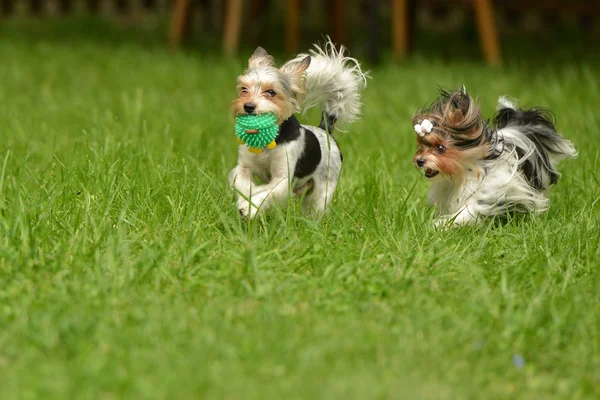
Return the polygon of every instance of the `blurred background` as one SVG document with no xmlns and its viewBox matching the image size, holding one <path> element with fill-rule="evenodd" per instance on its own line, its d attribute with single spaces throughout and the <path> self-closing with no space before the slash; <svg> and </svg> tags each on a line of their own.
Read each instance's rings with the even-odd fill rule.
<svg viewBox="0 0 600 400">
<path fill-rule="evenodd" d="M 286 55 L 305 50 L 308 45 L 328 33 L 338 43 L 349 47 L 353 54 L 376 64 L 392 59 L 401 62 L 412 56 L 448 59 L 477 59 L 491 65 L 499 64 L 505 59 L 520 58 L 548 60 L 566 53 L 568 57 L 578 57 L 584 51 L 587 59 L 598 54 L 600 34 L 597 21 L 600 13 L 600 2 L 593 0 L 301 0 L 276 1 L 272 0 L 0 0 L 0 32 L 36 35 L 40 38 L 78 36 L 82 39 L 121 41 L 135 41 L 141 44 L 189 50 L 211 55 L 247 53 L 259 43 L 272 52 Z"/>
</svg>

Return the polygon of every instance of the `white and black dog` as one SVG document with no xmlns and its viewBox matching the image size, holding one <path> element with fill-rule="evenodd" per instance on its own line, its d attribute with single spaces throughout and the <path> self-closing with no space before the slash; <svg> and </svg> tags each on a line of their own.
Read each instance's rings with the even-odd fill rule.
<svg viewBox="0 0 600 400">
<path fill-rule="evenodd" d="M 441 91 L 440 97 L 429 106 L 415 115 L 412 121 L 416 132 L 419 149 L 414 158 L 414 166 L 421 170 L 432 184 L 429 194 L 429 202 L 435 206 L 438 216 L 436 225 L 450 223 L 454 225 L 471 224 L 484 217 L 501 216 L 516 212 L 542 212 L 548 208 L 547 190 L 558 181 L 560 175 L 556 167 L 561 159 L 576 157 L 577 153 L 571 142 L 563 138 L 557 133 L 551 112 L 541 108 L 521 109 L 505 98 L 500 98 L 497 115 L 490 123 L 481 116 L 480 107 L 463 88 L 453 93 Z"/>
<path fill-rule="evenodd" d="M 240 145 L 237 165 L 229 174 L 229 184 L 237 195 L 237 206 L 242 217 L 253 218 L 275 204 L 285 204 L 292 194 L 303 198 L 302 209 L 304 214 L 320 218 L 326 211 L 330 204 L 337 185 L 342 163 L 342 154 L 332 134 L 335 124 L 351 123 L 357 119 L 361 110 L 360 92 L 366 85 L 367 75 L 362 72 L 358 60 L 345 56 L 343 47 L 338 51 L 329 39 L 323 47 L 317 46 L 307 54 L 301 54 L 277 69 L 272 56 L 259 46 L 249 60 L 248 69 L 238 78 L 237 85 L 238 96 L 232 104 L 232 115 L 271 113 L 276 114 L 279 131 L 275 140 L 276 147 L 257 154 L 249 151 L 245 145 Z M 301 125 L 293 114 L 319 105 L 323 113 L 319 127 Z M 260 179 L 261 184 L 254 184 L 255 175 Z"/>
</svg>

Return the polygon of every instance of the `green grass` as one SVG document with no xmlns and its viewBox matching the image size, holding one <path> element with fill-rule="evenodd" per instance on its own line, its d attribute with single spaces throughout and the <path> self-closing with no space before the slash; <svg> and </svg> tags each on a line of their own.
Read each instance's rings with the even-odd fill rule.
<svg viewBox="0 0 600 400">
<path fill-rule="evenodd" d="M 485 399 L 504 398 L 597 398 L 600 385 L 600 205 L 599 60 L 581 57 L 537 65 L 534 59 L 509 60 L 501 69 L 487 68 L 476 60 L 448 62 L 421 56 L 401 66 L 387 64 L 374 70 L 364 97 L 364 118 L 338 137 L 344 156 L 344 170 L 332 211 L 320 224 L 303 218 L 296 203 L 249 225 L 240 221 L 225 179 L 236 160 L 236 139 L 227 112 L 243 62 L 187 52 L 173 53 L 156 46 L 79 39 L 73 35 L 45 38 L 4 27 L 0 42 L 0 399 L 29 398 L 327 398 Z M 410 165 L 416 142 L 409 119 L 414 110 L 435 96 L 437 84 L 451 88 L 464 84 L 481 99 L 489 116 L 499 95 L 509 94 L 525 105 L 545 105 L 555 110 L 560 130 L 580 149 L 580 158 L 562 163 L 563 178 L 552 193 L 552 207 L 543 215 L 441 232 L 432 228 L 432 211 L 426 203 L 427 182 Z M 314 113 L 303 122 L 316 123 Z M 513 358 L 523 357 L 522 368 Z"/>
</svg>

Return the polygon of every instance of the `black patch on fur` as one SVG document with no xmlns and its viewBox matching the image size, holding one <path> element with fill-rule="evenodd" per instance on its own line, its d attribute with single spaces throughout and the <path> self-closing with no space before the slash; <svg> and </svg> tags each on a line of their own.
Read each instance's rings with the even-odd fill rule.
<svg viewBox="0 0 600 400">
<path fill-rule="evenodd" d="M 528 110 L 507 108 L 504 108 L 499 110 L 494 119 L 494 123 L 499 130 L 510 125 L 512 126 L 519 125 L 541 125 L 555 131 L 555 126 L 554 124 L 555 116 L 550 110 L 541 108 L 533 108 Z"/>
<path fill-rule="evenodd" d="M 490 144 L 490 150 L 489 154 L 485 158 L 485 160 L 493 160 L 498 158 L 504 152 L 505 146 L 504 139 L 498 134 L 497 130 L 492 128 L 486 127 L 488 130 L 486 134 L 487 140 Z"/>
<path fill-rule="evenodd" d="M 329 138 L 334 141 L 339 149 L 339 145 L 333 135 L 335 124 L 337 121 L 337 117 L 333 115 L 329 115 L 324 112 L 323 111 L 319 127 L 325 131 L 325 132 L 329 134 Z M 344 162 L 343 161 L 343 156 L 340 148 L 339 152 L 340 156 L 340 161 Z"/>
<path fill-rule="evenodd" d="M 542 182 L 537 176 L 536 169 L 535 171 L 534 165 L 531 161 L 527 160 L 520 165 L 520 169 L 523 173 L 527 179 L 530 184 L 538 190 L 542 189 Z M 519 159 L 523 159 L 525 152 L 521 149 L 517 147 L 516 149 Z M 557 180 L 557 176 L 551 175 L 551 183 L 554 184 Z M 545 154 L 543 158 L 548 158 Z"/>
<path fill-rule="evenodd" d="M 493 120 L 498 129 L 509 128 L 513 127 L 517 129 L 533 142 L 536 147 L 538 152 L 522 163 L 520 168 L 526 178 L 533 187 L 539 190 L 546 189 L 541 179 L 544 173 L 548 175 L 550 179 L 550 184 L 554 184 L 558 182 L 559 175 L 550 162 L 549 153 L 563 154 L 560 148 L 560 143 L 564 140 L 556 131 L 554 123 L 554 115 L 548 110 L 540 108 L 533 108 L 528 110 L 507 108 L 502 108 Z M 517 155 L 522 159 L 525 154 L 522 149 L 517 148 Z M 536 165 L 541 168 L 545 171 L 537 171 Z M 531 158 L 538 156 L 537 161 Z"/>
<path fill-rule="evenodd" d="M 305 145 L 304 150 L 295 167 L 294 176 L 298 178 L 303 178 L 313 173 L 316 169 L 321 160 L 322 155 L 319 141 L 313 132 L 305 128 L 304 127 L 305 137 Z"/>
<path fill-rule="evenodd" d="M 337 117 L 333 115 L 330 115 L 323 113 L 319 126 L 322 129 L 333 136 L 333 132 L 334 130 L 335 124 L 337 121 Z"/>
<path fill-rule="evenodd" d="M 460 150 L 466 150 L 471 148 L 478 147 L 482 143 L 484 139 L 492 139 L 493 134 L 494 130 L 489 128 L 488 123 L 484 122 L 482 134 L 473 139 L 466 139 L 458 141 L 458 140 L 454 142 L 453 146 Z"/>
<path fill-rule="evenodd" d="M 292 141 L 297 140 L 300 136 L 300 124 L 294 115 L 293 115 L 282 123 L 280 126 L 278 135 L 275 140 L 276 144 L 281 144 Z"/>
</svg>

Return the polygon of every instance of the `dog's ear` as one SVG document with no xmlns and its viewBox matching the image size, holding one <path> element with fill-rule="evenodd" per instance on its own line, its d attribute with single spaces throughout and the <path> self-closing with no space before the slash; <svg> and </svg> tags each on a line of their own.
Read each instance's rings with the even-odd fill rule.
<svg viewBox="0 0 600 400">
<path fill-rule="evenodd" d="M 304 78 L 305 72 L 309 66 L 311 62 L 311 56 L 307 56 L 299 61 L 290 61 L 283 65 L 279 70 L 290 79 L 292 90 L 297 93 L 304 93 Z"/>
<path fill-rule="evenodd" d="M 256 49 L 252 55 L 249 60 L 249 68 L 255 68 L 263 66 L 267 67 L 271 67 L 275 65 L 273 57 L 268 54 L 266 50 L 259 46 Z"/>
<path fill-rule="evenodd" d="M 290 61 L 285 64 L 280 68 L 281 72 L 288 76 L 298 75 L 302 75 L 306 70 L 309 66 L 311 62 L 311 56 L 307 56 L 299 61 Z"/>
</svg>

